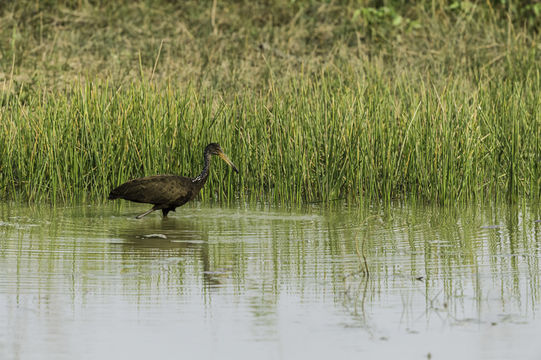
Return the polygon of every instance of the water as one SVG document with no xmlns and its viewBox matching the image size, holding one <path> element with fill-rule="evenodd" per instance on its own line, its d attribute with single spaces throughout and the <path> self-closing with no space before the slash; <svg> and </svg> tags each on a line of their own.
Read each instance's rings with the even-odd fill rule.
<svg viewBox="0 0 541 360">
<path fill-rule="evenodd" d="M 279 359 L 516 359 L 541 359 L 539 307 L 540 299 L 541 211 L 525 206 L 483 207 L 444 209 L 433 207 L 398 206 L 391 209 L 360 208 L 337 204 L 328 210 L 316 206 L 290 210 L 259 206 L 202 206 L 196 203 L 179 209 L 164 221 L 157 212 L 139 221 L 132 218 L 147 207 L 115 203 L 106 205 L 55 208 L 0 204 L 0 359 Z"/>
</svg>

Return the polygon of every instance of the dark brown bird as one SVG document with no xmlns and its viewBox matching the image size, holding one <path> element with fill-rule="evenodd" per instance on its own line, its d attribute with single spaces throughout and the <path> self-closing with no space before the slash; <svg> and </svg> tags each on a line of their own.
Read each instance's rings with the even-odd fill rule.
<svg viewBox="0 0 541 360">
<path fill-rule="evenodd" d="M 175 211 L 176 208 L 183 205 L 194 198 L 198 194 L 208 178 L 211 155 L 217 155 L 232 167 L 234 171 L 238 173 L 238 169 L 224 153 L 219 144 L 215 143 L 208 144 L 204 151 L 204 166 L 202 172 L 195 178 L 184 177 L 175 175 L 157 175 L 139 178 L 129 181 L 119 186 L 111 191 L 108 198 L 112 200 L 120 198 L 139 203 L 147 203 L 155 205 L 151 209 L 135 217 L 139 219 L 152 212 L 161 209 L 164 217 L 166 217 L 169 211 Z"/>
</svg>

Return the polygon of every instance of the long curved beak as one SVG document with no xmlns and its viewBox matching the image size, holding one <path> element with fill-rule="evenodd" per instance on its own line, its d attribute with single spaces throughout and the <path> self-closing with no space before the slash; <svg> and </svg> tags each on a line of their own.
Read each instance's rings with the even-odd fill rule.
<svg viewBox="0 0 541 360">
<path fill-rule="evenodd" d="M 224 154 L 226 153 L 220 152 L 218 155 L 220 158 L 224 160 L 227 164 L 231 166 L 236 173 L 240 173 L 239 172 L 237 168 L 227 156 L 227 155 Z"/>
</svg>

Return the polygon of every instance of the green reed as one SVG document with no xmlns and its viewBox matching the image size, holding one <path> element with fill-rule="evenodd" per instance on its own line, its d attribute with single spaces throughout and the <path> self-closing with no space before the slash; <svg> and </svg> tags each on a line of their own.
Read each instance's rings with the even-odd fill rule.
<svg viewBox="0 0 541 360">
<path fill-rule="evenodd" d="M 240 169 L 240 177 L 215 158 L 209 183 L 202 193 L 203 199 L 268 201 L 278 203 L 326 202 L 337 199 L 390 201 L 407 197 L 442 203 L 489 199 L 511 199 L 521 196 L 539 197 L 541 187 L 541 99 L 541 82 L 539 70 L 534 70 L 523 82 L 512 79 L 469 81 L 451 78 L 436 84 L 421 81 L 413 82 L 405 75 L 391 78 L 369 69 L 351 69 L 342 73 L 301 74 L 283 87 L 270 86 L 268 92 L 245 91 L 227 100 L 192 87 L 155 86 L 142 81 L 127 87 L 113 88 L 106 82 L 86 82 L 72 85 L 68 90 L 47 92 L 25 88 L 16 93 L 5 92 L 1 99 L 0 130 L 0 191 L 3 198 L 19 197 L 29 200 L 104 200 L 111 188 L 131 178 L 160 173 L 170 173 L 194 176 L 202 169 L 202 149 L 208 142 L 217 141 Z"/>
</svg>

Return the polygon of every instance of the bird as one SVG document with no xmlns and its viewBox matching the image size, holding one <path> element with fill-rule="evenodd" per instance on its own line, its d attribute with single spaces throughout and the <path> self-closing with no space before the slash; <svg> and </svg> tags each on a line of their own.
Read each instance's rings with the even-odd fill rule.
<svg viewBox="0 0 541 360">
<path fill-rule="evenodd" d="M 216 143 L 210 143 L 205 148 L 203 153 L 204 161 L 203 169 L 199 175 L 193 178 L 169 174 L 148 176 L 134 179 L 124 183 L 110 191 L 108 198 L 109 200 L 120 199 L 128 200 L 133 202 L 153 204 L 152 208 L 136 217 L 136 219 L 140 219 L 156 210 L 161 210 L 165 219 L 168 213 L 183 205 L 194 198 L 200 191 L 208 179 L 210 163 L 212 155 L 217 155 L 227 163 L 236 173 L 240 173 L 237 168 L 223 151 L 220 145 Z"/>
</svg>

